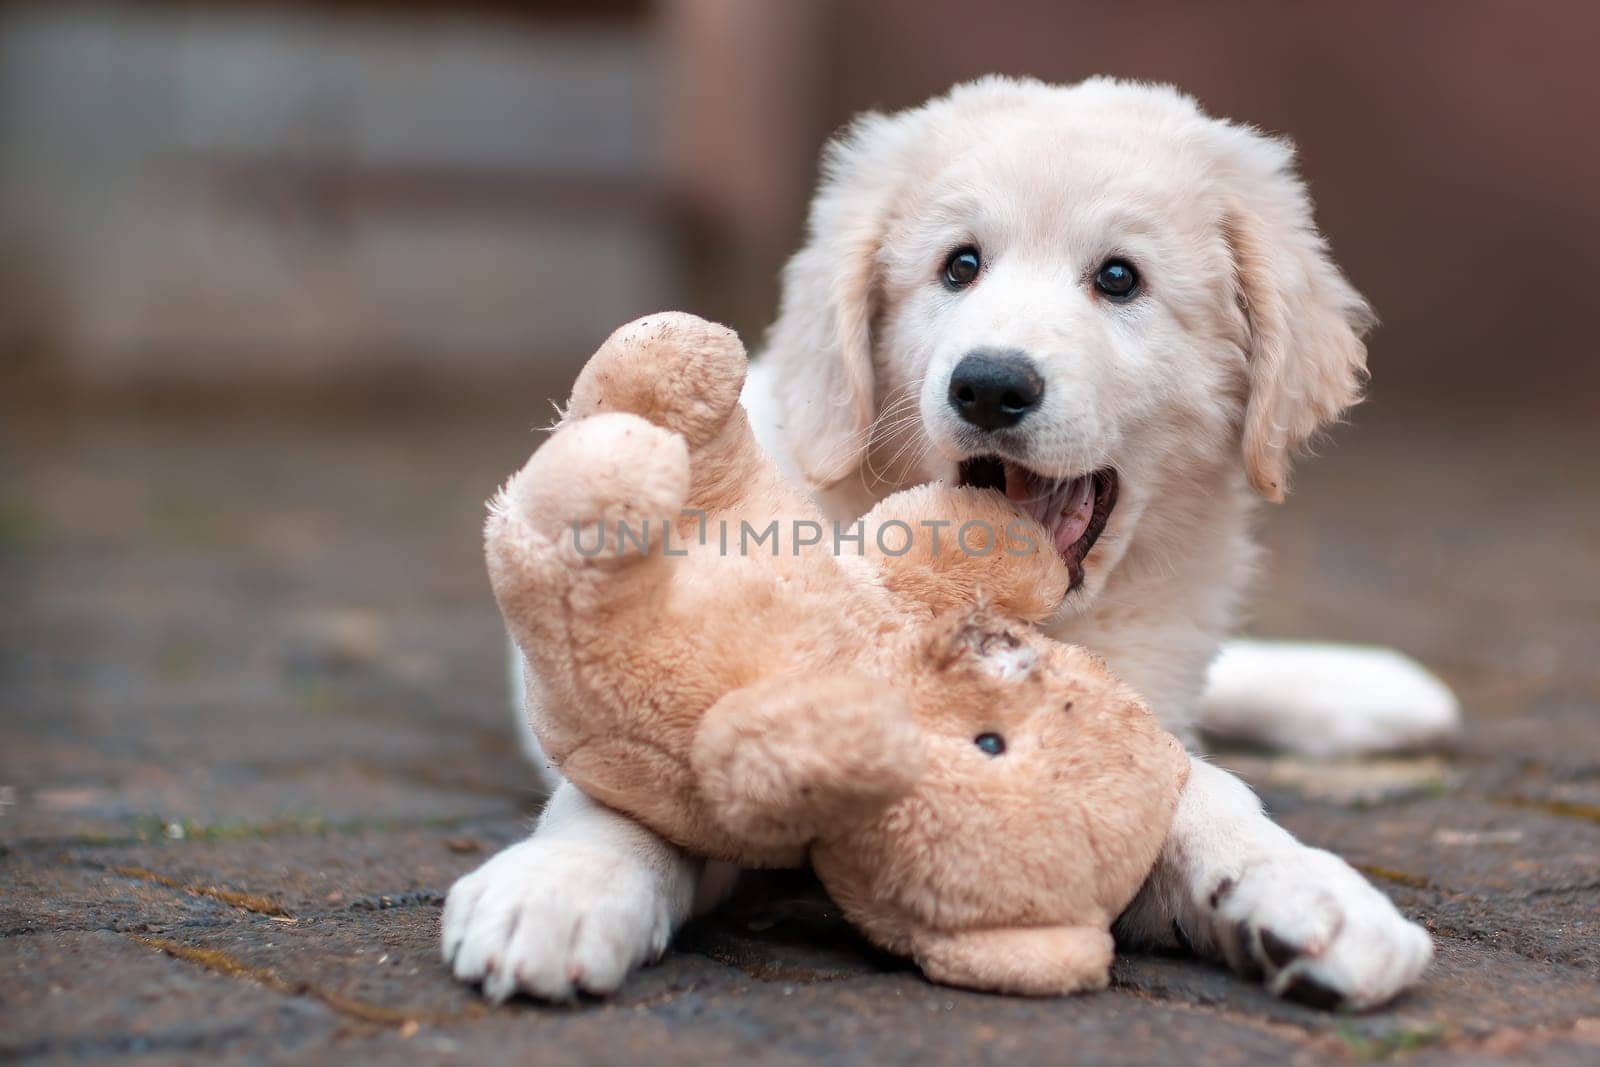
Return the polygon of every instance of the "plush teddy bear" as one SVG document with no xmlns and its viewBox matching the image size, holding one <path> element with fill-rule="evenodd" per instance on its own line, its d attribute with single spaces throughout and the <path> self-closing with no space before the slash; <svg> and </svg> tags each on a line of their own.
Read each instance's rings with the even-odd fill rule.
<svg viewBox="0 0 1600 1067">
<path fill-rule="evenodd" d="M 531 713 L 547 755 L 585 792 L 693 852 L 750 866 L 810 864 L 846 916 L 882 948 L 911 956 L 934 981 L 1032 995 L 1105 987 L 1114 946 L 1108 929 L 1151 871 L 1188 771 L 1182 748 L 1091 653 L 1044 638 L 1030 626 L 1056 611 L 1069 579 L 1045 532 L 994 491 L 928 485 L 888 497 L 856 527 L 827 524 L 757 445 L 739 400 L 747 363 L 733 332 L 682 313 L 643 318 L 615 332 L 581 372 L 558 429 L 491 503 L 485 538 L 489 573 L 501 611 L 545 697 Z"/>
</svg>

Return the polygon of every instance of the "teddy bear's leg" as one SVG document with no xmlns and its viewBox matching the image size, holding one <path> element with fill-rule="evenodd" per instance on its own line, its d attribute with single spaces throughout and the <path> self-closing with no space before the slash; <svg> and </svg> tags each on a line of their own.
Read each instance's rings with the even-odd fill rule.
<svg viewBox="0 0 1600 1067">
<path fill-rule="evenodd" d="M 518 645 L 559 678 L 566 673 L 576 625 L 613 626 L 632 605 L 647 603 L 648 585 L 668 579 L 676 556 L 662 551 L 664 538 L 682 511 L 689 483 L 689 463 L 684 439 L 630 414 L 601 415 L 560 429 L 492 500 L 485 532 L 486 561 L 495 597 Z M 574 596 L 582 603 L 581 613 L 573 615 Z"/>
<path fill-rule="evenodd" d="M 1104 926 L 1051 926 L 975 930 L 952 933 L 927 933 L 916 938 L 912 955 L 929 979 L 945 984 L 997 992 L 1043 996 L 1060 995 L 1107 988 L 1114 951 L 1113 937 Z"/>
<path fill-rule="evenodd" d="M 608 412 L 629 412 L 683 436 L 689 445 L 692 477 L 686 507 L 711 512 L 735 509 L 745 500 L 758 499 L 771 503 L 772 494 L 785 495 L 777 468 L 756 443 L 739 399 L 749 364 L 743 347 L 734 331 L 683 312 L 664 312 L 633 321 L 616 330 L 587 363 L 576 381 L 563 420 L 577 420 Z"/>
<path fill-rule="evenodd" d="M 1041 526 L 1015 510 L 1004 497 L 990 490 L 927 485 L 897 493 L 885 499 L 864 517 L 863 544 L 894 593 L 925 604 L 936 613 L 973 604 L 980 596 L 999 614 L 1039 623 L 1057 611 L 1067 591 L 1070 575 Z"/>
<path fill-rule="evenodd" d="M 766 679 L 726 694 L 704 714 L 689 757 L 704 796 L 726 829 L 747 840 L 769 847 L 800 846 L 839 821 L 863 817 L 909 790 L 923 770 L 922 736 L 904 699 L 881 682 L 858 676 L 817 677 L 783 675 Z"/>
</svg>

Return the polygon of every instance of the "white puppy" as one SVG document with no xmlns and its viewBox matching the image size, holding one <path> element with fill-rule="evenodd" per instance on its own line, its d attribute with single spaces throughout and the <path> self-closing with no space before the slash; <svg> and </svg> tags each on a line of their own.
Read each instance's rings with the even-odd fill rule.
<svg viewBox="0 0 1600 1067">
<path fill-rule="evenodd" d="M 1452 696 L 1414 664 L 1383 651 L 1241 644 L 1221 659 L 1208 696 L 1204 685 L 1255 559 L 1248 528 L 1254 497 L 1283 498 L 1294 450 L 1358 399 L 1368 306 L 1330 260 L 1286 143 L 1207 115 L 1173 89 L 1096 79 L 1066 88 L 991 77 L 900 115 L 866 115 L 829 149 L 806 245 L 787 266 L 781 314 L 745 395 L 758 434 L 835 518 L 852 519 L 888 492 L 932 478 L 1000 487 L 1046 523 L 1075 577 L 1052 632 L 1098 651 L 1191 743 L 1198 724 L 1316 754 L 1428 743 L 1455 730 Z M 1118 931 L 1130 943 L 1178 940 L 1265 980 L 1274 992 L 1359 1007 L 1381 1004 L 1418 979 L 1431 955 L 1431 939 L 1338 857 L 1300 844 L 1269 820 L 1243 783 L 1197 759 L 1163 859 Z M 534 835 L 455 884 L 444 911 L 444 953 L 458 974 L 498 1000 L 519 989 L 551 999 L 615 989 L 629 969 L 659 954 L 678 925 L 732 882 L 562 783 Z"/>
</svg>

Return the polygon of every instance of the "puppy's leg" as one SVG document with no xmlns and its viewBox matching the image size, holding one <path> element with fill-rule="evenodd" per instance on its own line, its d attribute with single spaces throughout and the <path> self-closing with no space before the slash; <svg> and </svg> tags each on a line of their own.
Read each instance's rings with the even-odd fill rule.
<svg viewBox="0 0 1600 1067">
<path fill-rule="evenodd" d="M 1269 819 L 1248 787 L 1228 773 L 1196 758 L 1163 853 L 1149 881 L 1117 925 L 1118 937 L 1132 943 L 1185 942 L 1201 954 L 1224 960 L 1241 974 L 1262 977 L 1271 992 L 1322 1006 L 1375 1007 L 1391 999 L 1419 980 L 1432 955 L 1432 940 L 1420 926 L 1403 918 L 1388 899 L 1338 856 L 1303 845 Z"/>
<path fill-rule="evenodd" d="M 482 984 L 485 996 L 498 1003 L 519 990 L 549 1000 L 568 1000 L 580 991 L 599 994 L 615 991 L 631 970 L 660 956 L 673 933 L 693 914 L 717 904 L 732 886 L 731 867 L 693 859 L 625 816 L 595 803 L 569 783 L 563 783 L 552 797 L 533 836 L 506 849 L 451 886 L 442 918 L 442 954 L 460 980 Z"/>
<path fill-rule="evenodd" d="M 532 725 L 534 708 L 542 705 L 544 698 L 536 679 L 531 691 L 526 677 L 522 652 L 508 634 L 506 643 L 509 696 L 517 734 L 524 752 L 535 769 L 543 795 L 550 795 L 565 779 L 546 754 Z"/>
<path fill-rule="evenodd" d="M 1228 643 L 1211 668 L 1201 707 L 1201 728 L 1216 736 L 1312 756 L 1327 756 L 1418 748 L 1447 742 L 1459 732 L 1460 718 L 1457 699 L 1443 683 L 1415 661 L 1393 650 L 1369 647 L 1289 642 L 1236 641 Z"/>
</svg>

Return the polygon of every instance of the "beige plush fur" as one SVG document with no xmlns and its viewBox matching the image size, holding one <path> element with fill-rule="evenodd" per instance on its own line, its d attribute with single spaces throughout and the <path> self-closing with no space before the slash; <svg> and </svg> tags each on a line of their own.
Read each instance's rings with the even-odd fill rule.
<svg viewBox="0 0 1600 1067">
<path fill-rule="evenodd" d="M 1042 532 L 995 492 L 927 485 L 886 498 L 864 521 L 859 542 L 835 542 L 830 528 L 816 545 L 795 531 L 822 518 L 757 445 L 738 401 L 747 363 L 733 333 L 684 314 L 658 314 L 621 328 L 581 373 L 561 426 L 492 504 L 485 549 L 496 598 L 532 672 L 550 692 L 534 722 L 548 753 L 584 791 L 690 850 L 747 865 L 812 865 L 846 914 L 880 946 L 912 956 L 934 980 L 1001 991 L 1049 995 L 1105 986 L 1113 949 L 1108 926 L 1136 894 L 1156 860 L 1189 768 L 1181 747 L 1091 653 L 1041 637 L 1032 627 L 1053 613 L 1067 590 L 1067 571 Z M 739 538 L 779 519 L 776 540 L 751 548 Z M 976 740 L 998 734 L 1005 750 L 993 755 Z"/>
</svg>

